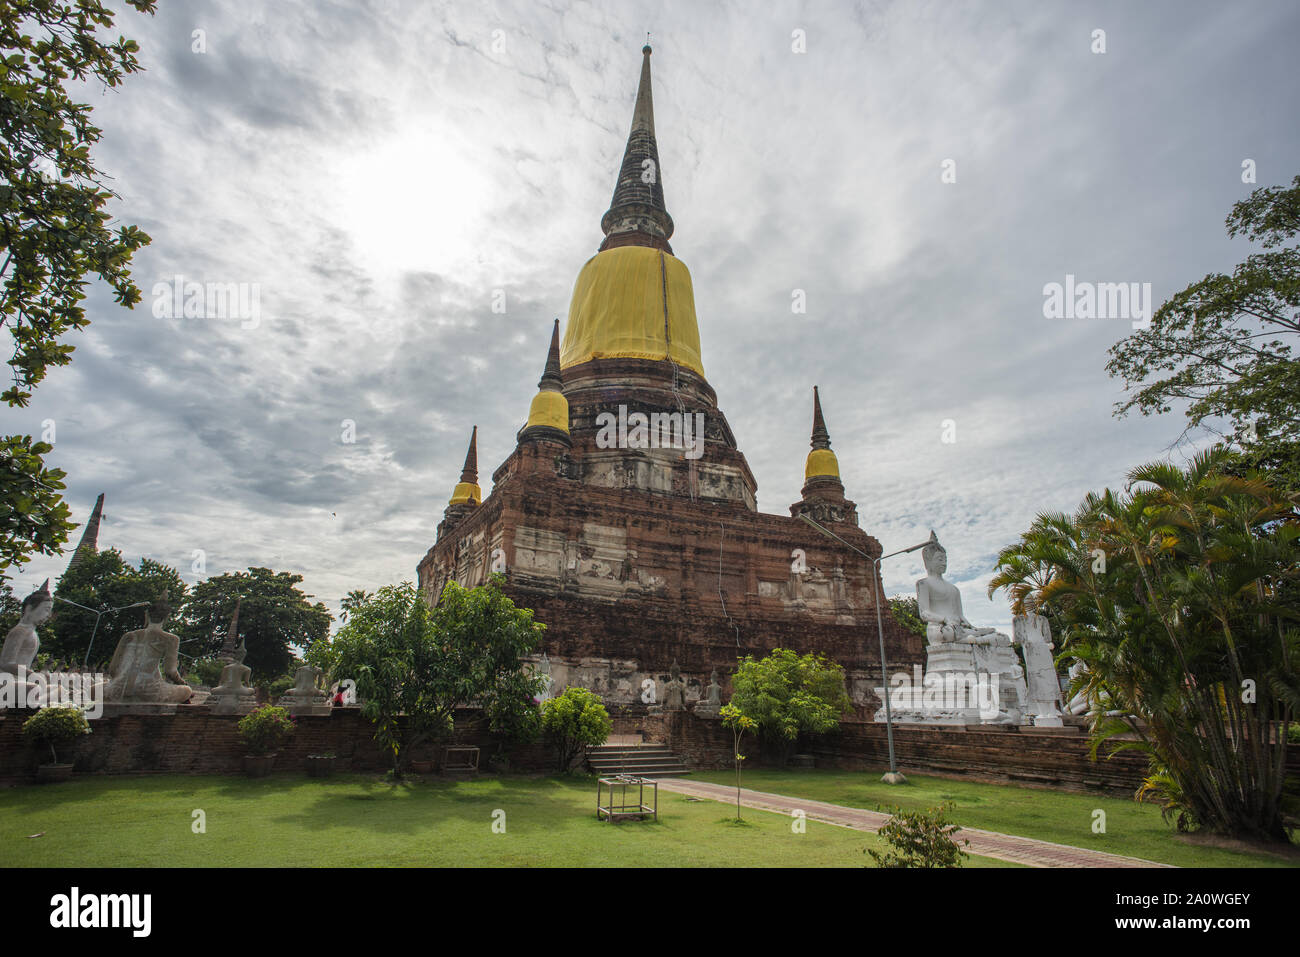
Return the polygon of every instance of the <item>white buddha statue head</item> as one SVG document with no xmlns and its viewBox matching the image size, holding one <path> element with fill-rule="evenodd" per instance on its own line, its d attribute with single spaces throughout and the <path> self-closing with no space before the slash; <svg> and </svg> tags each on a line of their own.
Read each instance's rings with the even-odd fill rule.
<svg viewBox="0 0 1300 957">
<path fill-rule="evenodd" d="M 43 585 L 24 599 L 21 606 L 21 623 L 34 628 L 43 623 L 50 617 L 53 609 L 53 598 L 49 589 L 49 578 Z"/>
<path fill-rule="evenodd" d="M 146 627 L 161 627 L 170 616 L 172 611 L 170 598 L 164 593 L 154 598 L 148 606 L 146 613 Z"/>
<path fill-rule="evenodd" d="M 946 550 L 939 543 L 935 534 L 932 529 L 930 539 L 922 550 L 922 559 L 927 572 L 941 578 L 947 567 Z"/>
</svg>

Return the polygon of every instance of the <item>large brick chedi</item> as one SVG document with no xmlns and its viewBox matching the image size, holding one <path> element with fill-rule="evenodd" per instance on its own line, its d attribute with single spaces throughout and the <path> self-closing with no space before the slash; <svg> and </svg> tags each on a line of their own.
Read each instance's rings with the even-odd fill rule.
<svg viewBox="0 0 1300 957">
<path fill-rule="evenodd" d="M 553 327 L 543 375 L 512 454 L 493 472 L 493 489 L 485 500 L 479 488 L 476 433 L 434 544 L 418 566 L 420 588 L 432 604 L 450 579 L 471 587 L 499 571 L 512 598 L 548 626 L 545 644 L 556 686 L 588 686 L 612 704 L 640 704 L 647 678 L 661 683 L 676 660 L 688 685 L 688 700 L 698 698 L 714 667 L 725 686 L 739 656 L 782 647 L 821 652 L 845 666 L 854 703 L 873 710 L 880 673 L 875 601 L 884 594 L 871 562 L 800 520 L 804 514 L 853 547 L 877 557 L 882 547 L 859 527 L 856 506 L 846 498 L 818 396 L 814 388 L 812 439 L 801 498 L 785 517 L 756 511 L 756 483 L 704 373 L 690 272 L 668 246 L 674 224 L 664 204 L 655 136 L 647 46 L 629 139 L 610 208 L 601 220 L 605 241 L 578 274 L 562 342 L 558 322 Z M 922 641 L 901 629 L 884 605 L 882 612 L 890 670 L 923 662 Z"/>
</svg>

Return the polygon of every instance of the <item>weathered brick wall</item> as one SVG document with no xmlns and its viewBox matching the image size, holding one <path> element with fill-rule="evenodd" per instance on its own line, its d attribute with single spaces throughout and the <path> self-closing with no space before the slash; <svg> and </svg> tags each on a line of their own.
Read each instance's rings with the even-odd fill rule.
<svg viewBox="0 0 1300 957">
<path fill-rule="evenodd" d="M 1146 758 L 1128 751 L 1108 759 L 1090 760 L 1086 736 L 1071 729 L 897 725 L 894 731 L 897 760 L 901 771 L 988 781 L 1039 785 L 1077 791 L 1095 791 L 1130 796 L 1146 774 Z M 615 734 L 642 734 L 647 741 L 668 744 L 693 769 L 732 769 L 733 738 L 719 720 L 697 717 L 687 711 L 652 715 L 626 712 L 614 716 Z M 886 725 L 850 719 L 843 722 L 839 733 L 801 738 L 797 751 L 816 756 L 818 767 L 881 771 L 889 765 Z M 745 738 L 741 750 L 753 765 L 771 764 L 772 754 L 763 752 L 752 735 Z"/>
<path fill-rule="evenodd" d="M 132 715 L 106 716 L 92 722 L 92 733 L 76 744 L 74 762 L 79 773 L 127 774 L 132 773 L 241 773 L 241 759 L 247 751 L 237 735 L 238 716 L 212 714 L 209 708 L 184 706 L 174 715 Z M 390 758 L 373 742 L 374 726 L 355 709 L 345 708 L 323 717 L 296 717 L 297 732 L 276 758 L 276 770 L 305 770 L 307 755 L 334 752 L 340 770 L 380 772 L 390 766 Z M 21 726 L 30 711 L 7 711 L 0 715 L 0 784 L 17 784 L 33 780 L 37 766 L 49 760 L 48 751 L 31 747 L 21 738 Z M 498 741 L 476 722 L 476 711 L 457 713 L 457 729 L 451 744 L 481 747 L 480 768 L 487 769 L 489 757 L 497 752 Z M 528 746 L 506 746 L 511 768 L 526 771 L 551 771 L 556 759 L 552 749 L 541 743 Z M 420 760 L 437 759 L 433 744 L 417 745 L 411 757 Z"/>
<path fill-rule="evenodd" d="M 951 727 L 916 725 L 896 725 L 894 731 L 896 757 L 900 770 L 984 780 L 1048 786 L 1075 791 L 1096 791 L 1131 796 L 1147 773 L 1147 758 L 1135 752 L 1123 752 L 1110 758 L 1090 759 L 1088 737 L 1076 729 L 1043 729 L 996 726 Z M 818 766 L 857 769 L 888 767 L 888 744 L 885 724 L 845 721 L 838 734 L 817 737 L 801 743 L 801 750 L 817 756 Z"/>
<path fill-rule="evenodd" d="M 655 455 L 627 452 L 628 483 L 592 484 L 570 476 L 566 461 L 582 450 L 546 449 L 525 442 L 496 473 L 496 485 L 486 500 L 450 526 L 441 526 L 440 537 L 418 566 L 420 589 L 432 603 L 450 577 L 469 587 L 483 582 L 493 566 L 504 569 L 506 594 L 548 628 L 543 643 L 559 682 L 589 688 L 611 703 L 634 704 L 647 677 L 660 682 L 675 659 L 690 688 L 703 688 L 715 667 L 725 688 L 740 656 L 762 656 L 777 646 L 823 654 L 846 668 L 848 693 L 857 706 L 873 711 L 879 704 L 872 690 L 881 684 L 875 603 L 885 595 L 877 569 L 860 555 L 790 516 L 759 512 L 733 501 L 690 497 L 686 489 L 651 491 L 633 481 L 638 469 L 654 467 Z M 881 616 L 888 659 L 895 670 L 925 662 L 923 640 L 902 628 L 886 606 Z M 853 522 L 833 523 L 836 534 L 862 552 L 880 555 L 881 544 Z M 714 441 L 709 455 L 735 451 L 724 441 Z"/>
<path fill-rule="evenodd" d="M 1129 752 L 1092 762 L 1085 735 L 1027 728 L 897 725 L 894 732 L 898 764 L 904 772 L 1055 787 L 1068 790 L 1131 795 L 1147 771 L 1145 757 Z M 177 714 L 104 717 L 92 723 L 94 732 L 76 745 L 75 762 L 78 773 L 127 774 L 150 773 L 240 773 L 245 750 L 236 733 L 237 716 L 213 715 L 206 707 L 182 708 Z M 720 721 L 684 712 L 649 713 L 643 708 L 614 708 L 612 714 L 613 734 L 638 734 L 648 741 L 667 744 L 692 769 L 732 769 L 733 737 Z M 380 773 L 390 761 L 373 741 L 373 726 L 355 709 L 342 709 L 326 717 L 299 717 L 295 736 L 277 757 L 276 770 L 304 770 L 307 755 L 328 752 L 337 754 L 339 770 Z M 818 767 L 879 771 L 888 765 L 885 725 L 846 719 L 837 734 L 809 737 L 799 742 L 798 752 L 816 755 Z M 48 760 L 48 752 L 30 747 L 21 739 L 21 725 L 31 711 L 10 711 L 0 714 L 0 786 L 33 781 L 37 765 Z M 480 725 L 476 711 L 457 714 L 458 729 L 451 743 L 482 747 L 480 766 L 487 772 L 489 757 L 497 752 L 498 741 Z M 513 771 L 550 772 L 555 768 L 555 750 L 542 742 L 505 748 Z M 754 766 L 772 762 L 753 735 L 745 736 L 740 750 Z M 411 756 L 418 760 L 437 759 L 433 745 L 419 745 Z M 1300 748 L 1288 752 L 1290 772 L 1300 774 Z"/>
</svg>

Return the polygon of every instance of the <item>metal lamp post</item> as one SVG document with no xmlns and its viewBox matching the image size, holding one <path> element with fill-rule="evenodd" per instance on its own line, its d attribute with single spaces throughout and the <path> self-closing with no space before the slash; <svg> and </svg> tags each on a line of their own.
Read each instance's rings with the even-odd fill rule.
<svg viewBox="0 0 1300 957">
<path fill-rule="evenodd" d="M 138 602 L 118 608 L 107 608 L 100 610 L 93 609 L 70 600 L 57 596 L 53 596 L 55 600 L 80 608 L 96 615 L 96 620 L 86 654 L 83 660 L 83 668 L 88 667 L 89 654 L 93 647 L 93 643 L 97 633 L 98 626 L 103 615 L 110 613 L 114 613 L 138 607 L 144 607 L 151 604 L 147 601 Z"/>
<path fill-rule="evenodd" d="M 879 557 L 874 557 L 846 541 L 805 515 L 800 515 L 802 520 L 823 534 L 837 541 L 871 561 L 874 567 L 872 576 L 873 598 L 876 610 L 880 656 L 882 667 L 882 681 L 884 693 L 889 761 L 889 770 L 882 778 L 883 783 L 898 784 L 906 783 L 906 779 L 897 769 L 892 724 L 892 717 L 880 598 L 877 581 L 880 575 L 880 563 L 886 558 L 919 550 L 929 544 L 929 540 L 907 548 L 898 550 Z"/>
</svg>

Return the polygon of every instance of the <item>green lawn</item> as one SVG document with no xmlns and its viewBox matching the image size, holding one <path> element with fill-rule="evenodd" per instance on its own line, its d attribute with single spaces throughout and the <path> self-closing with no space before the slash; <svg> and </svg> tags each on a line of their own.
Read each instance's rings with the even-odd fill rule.
<svg viewBox="0 0 1300 957">
<path fill-rule="evenodd" d="M 946 802 L 956 803 L 950 819 L 968 826 L 1187 867 L 1294 867 L 1298 860 L 1189 844 L 1162 820 L 1159 807 L 1126 799 L 907 774 L 908 785 L 892 786 L 880 782 L 880 773 L 825 770 L 780 770 L 756 768 L 743 770 L 742 787 L 866 809 L 886 809 L 896 805 L 906 809 L 930 807 Z M 734 772 L 715 771 L 693 773 L 690 779 L 734 785 Z M 1105 810 L 1105 833 L 1093 833 L 1094 809 Z"/>
<path fill-rule="evenodd" d="M 660 794 L 658 822 L 597 823 L 594 814 L 596 779 L 504 777 L 462 781 L 418 779 L 394 787 L 372 776 L 344 775 L 322 780 L 287 774 L 259 780 L 228 776 L 84 777 L 67 783 L 0 790 L 0 866 L 553 866 L 861 866 L 870 862 L 862 848 L 880 846 L 875 835 L 808 821 L 806 834 L 793 834 L 789 817 L 745 809 L 746 827 L 729 822 L 735 811 L 716 801 L 693 802 L 665 791 Z M 206 812 L 206 834 L 192 833 L 193 810 Z M 492 833 L 493 811 L 505 810 L 506 833 Z M 1000 861 L 971 857 L 966 866 L 1009 866 Z"/>
</svg>

